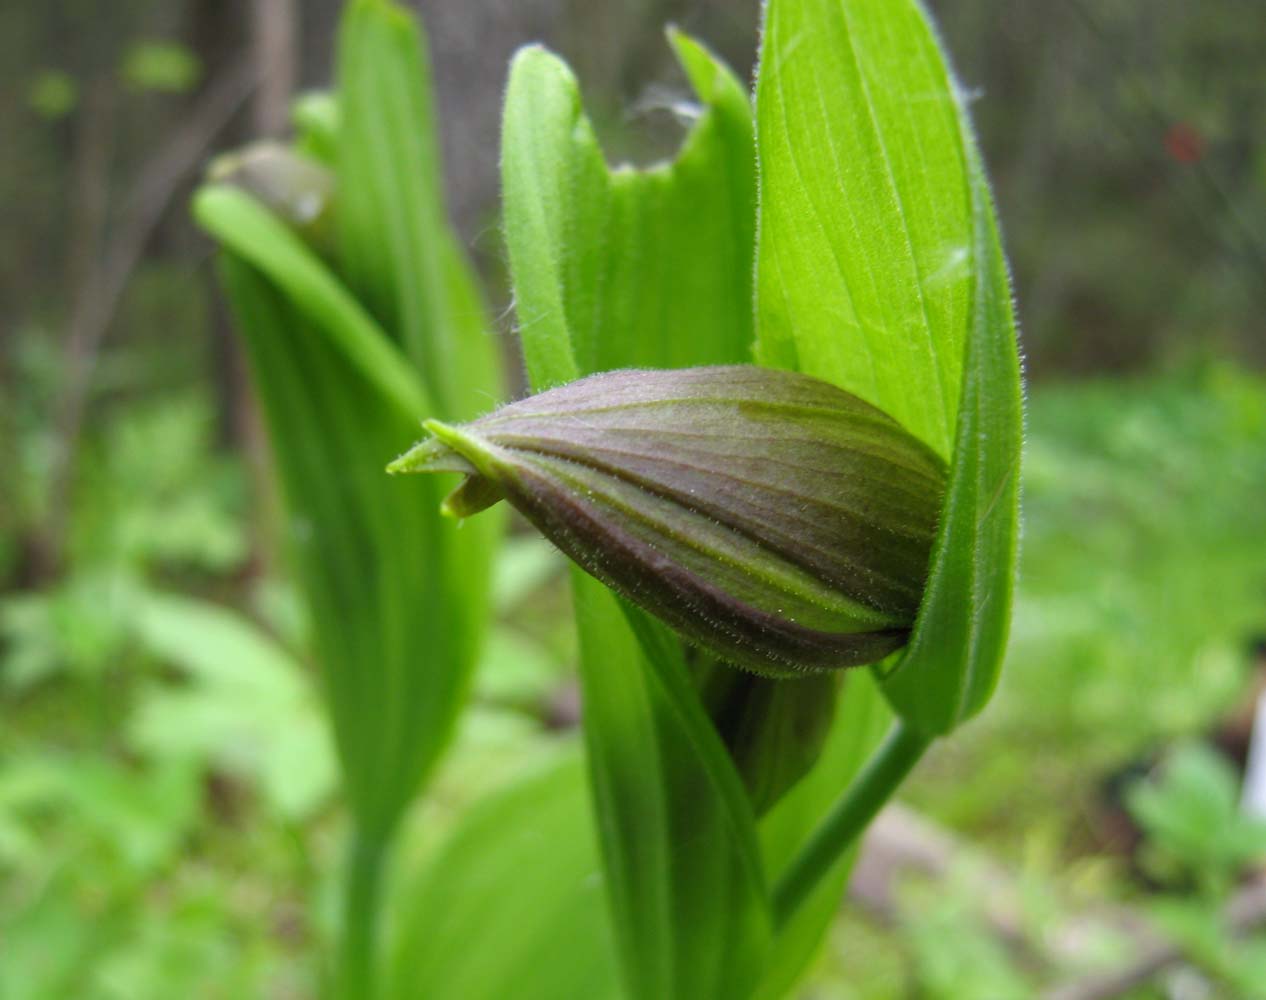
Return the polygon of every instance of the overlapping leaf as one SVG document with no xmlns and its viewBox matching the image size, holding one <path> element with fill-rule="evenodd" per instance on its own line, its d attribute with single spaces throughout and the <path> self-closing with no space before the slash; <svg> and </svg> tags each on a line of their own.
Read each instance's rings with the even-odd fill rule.
<svg viewBox="0 0 1266 1000">
<path fill-rule="evenodd" d="M 944 733 L 981 708 L 995 685 L 1007 628 L 1014 571 L 1021 410 L 1019 370 L 1008 284 L 991 204 L 966 117 L 928 21 L 914 0 L 772 0 L 767 8 L 757 100 L 761 195 L 758 259 L 758 358 L 825 377 L 880 406 L 950 460 L 951 475 L 926 597 L 909 647 L 893 667 L 884 690 L 897 711 L 925 733 Z"/>
<path fill-rule="evenodd" d="M 290 509 L 294 551 L 311 617 L 347 791 L 364 835 L 382 839 L 447 740 L 464 694 L 486 613 L 487 571 L 497 518 L 455 535 L 439 528 L 435 486 L 386 480 L 381 463 L 409 440 L 420 417 L 444 412 L 459 419 L 487 406 L 497 387 L 496 367 L 474 284 L 443 220 L 424 54 L 417 29 L 402 10 L 384 0 L 359 0 L 348 7 L 341 33 L 338 108 L 327 101 L 308 109 L 308 128 L 334 171 L 334 260 L 346 281 L 293 231 L 244 192 L 222 185 L 206 187 L 195 198 L 195 216 L 229 251 L 223 268 L 274 444 L 273 452 Z"/>
<path fill-rule="evenodd" d="M 750 259 L 754 205 L 750 114 L 741 86 L 702 49 L 678 35 L 672 39 L 706 107 L 676 162 L 648 172 L 609 171 L 584 113 L 575 80 L 563 64 L 539 48 L 521 51 L 513 63 L 502 135 L 506 229 L 521 333 L 532 382 L 538 389 L 567 382 L 585 373 L 627 365 L 668 366 L 745 360 L 750 342 Z M 602 585 L 576 572 L 574 594 L 581 639 L 585 734 L 624 986 L 635 997 L 741 997 L 751 990 L 761 967 L 768 934 L 768 915 L 751 813 L 738 777 L 687 678 L 679 644 L 660 625 L 621 605 Z M 702 253 L 693 241 L 700 230 L 709 235 Z M 625 610 L 637 621 L 640 638 L 631 630 Z"/>
<path fill-rule="evenodd" d="M 444 569 L 459 557 L 460 539 L 447 538 L 427 510 L 438 500 L 438 491 L 426 488 L 385 489 L 374 449 L 390 449 L 412 422 L 355 372 L 307 313 L 250 265 L 231 255 L 224 260 L 224 278 L 247 347 L 265 415 L 277 446 L 274 455 L 290 513 L 291 546 L 314 626 L 314 636 L 349 800 L 367 830 L 387 831 L 448 736 L 464 688 L 474 626 L 459 589 L 447 584 Z"/>
<path fill-rule="evenodd" d="M 889 678 L 887 696 L 913 723 L 941 732 L 982 705 L 996 676 L 1013 570 L 1015 526 L 1014 466 L 1019 446 L 1019 378 L 1004 264 L 970 133 L 940 52 L 918 5 L 902 0 L 771 0 L 766 10 L 757 101 L 761 196 L 757 277 L 758 360 L 822 376 L 877 403 L 945 456 L 961 441 L 933 570 L 933 588 L 904 668 Z M 810 831 L 877 742 L 888 717 L 875 684 L 854 674 L 848 680 L 830 742 L 814 770 L 761 823 L 764 860 L 771 881 L 797 855 Z M 851 859 L 846 853 L 810 898 L 780 928 L 759 995 L 777 998 L 793 983 L 831 920 Z M 979 485 L 1004 466 L 1012 472 L 993 492 Z"/>
<path fill-rule="evenodd" d="M 502 152 L 506 234 L 516 291 L 516 308 L 529 370 L 538 390 L 587 374 L 628 366 L 669 367 L 749 361 L 752 341 L 752 253 L 755 219 L 755 187 L 752 127 L 747 97 L 740 83 L 699 44 L 672 31 L 669 38 L 704 106 L 677 159 L 649 169 L 607 168 L 570 69 L 543 49 L 529 48 L 517 54 L 511 70 Z"/>
</svg>

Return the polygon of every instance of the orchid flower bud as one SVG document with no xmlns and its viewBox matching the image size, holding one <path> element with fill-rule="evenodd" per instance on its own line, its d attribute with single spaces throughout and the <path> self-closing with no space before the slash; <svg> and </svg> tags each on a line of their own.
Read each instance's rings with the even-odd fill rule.
<svg viewBox="0 0 1266 1000">
<path fill-rule="evenodd" d="M 432 436 L 388 466 L 391 472 L 461 472 L 467 477 L 444 503 L 451 516 L 468 516 L 504 498 L 582 568 L 716 657 L 767 676 L 789 676 L 875 662 L 905 644 L 921 601 L 944 488 L 946 468 L 938 456 L 883 412 L 829 383 L 798 373 L 743 366 L 664 370 L 623 370 L 596 375 L 514 402 L 462 427 L 427 421 Z"/>
</svg>

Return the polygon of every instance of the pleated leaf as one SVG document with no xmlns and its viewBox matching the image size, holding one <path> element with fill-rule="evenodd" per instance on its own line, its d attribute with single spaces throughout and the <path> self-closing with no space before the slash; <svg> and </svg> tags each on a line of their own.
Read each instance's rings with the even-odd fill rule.
<svg viewBox="0 0 1266 1000">
<path fill-rule="evenodd" d="M 759 359 L 818 375 L 876 404 L 949 460 L 950 480 L 925 600 L 910 645 L 889 672 L 884 690 L 898 713 L 924 733 L 945 733 L 983 707 L 996 683 L 1008 625 L 1015 564 L 1021 419 L 1020 373 L 1007 276 L 988 192 L 964 110 L 927 18 L 915 0 L 771 0 L 766 9 L 757 99 L 761 197 L 757 277 Z"/>
<path fill-rule="evenodd" d="M 363 837 L 384 838 L 448 740 L 464 696 L 487 613 L 488 566 L 500 519 L 493 518 L 456 535 L 442 528 L 434 508 L 441 486 L 387 480 L 381 463 L 411 438 L 422 415 L 463 418 L 486 406 L 498 388 L 497 368 L 477 291 L 443 218 L 424 53 L 416 26 L 398 7 L 383 0 L 358 0 L 347 9 L 340 35 L 339 94 L 305 103 L 300 113 L 304 146 L 320 157 L 320 164 L 296 152 L 263 163 L 270 173 L 245 186 L 264 194 L 281 218 L 237 186 L 210 184 L 195 196 L 194 216 L 225 248 L 224 274 L 264 411 L 287 504 L 299 583 L 311 607 L 316 658 L 320 665 L 348 797 Z M 321 240 L 295 216 L 320 200 Z M 329 189 L 316 182 L 331 169 Z"/>
<path fill-rule="evenodd" d="M 506 235 L 515 283 L 532 289 L 515 298 L 528 368 L 538 389 L 569 381 L 583 374 L 623 367 L 676 367 L 749 361 L 753 338 L 752 263 L 755 217 L 755 185 L 752 125 L 747 93 L 731 73 L 701 46 L 678 32 L 668 36 L 703 106 L 676 160 L 645 170 L 608 168 L 582 105 L 576 81 L 566 65 L 540 47 L 521 50 L 512 64 L 503 135 L 502 163 Z"/>
<path fill-rule="evenodd" d="M 754 214 L 750 112 L 742 88 L 725 69 L 694 43 L 675 35 L 673 41 L 706 105 L 677 161 L 652 172 L 609 172 L 582 108 L 576 82 L 564 64 L 538 47 L 521 51 L 513 62 L 505 109 L 502 157 L 506 231 L 520 330 L 532 383 L 538 390 L 612 367 L 712 364 L 746 360 L 750 340 L 751 236 Z M 576 570 L 573 589 L 580 635 L 584 730 L 614 930 L 626 994 L 639 998 L 738 998 L 754 989 L 768 941 L 768 909 L 750 808 L 738 776 L 688 679 L 681 648 L 669 632 Z M 700 228 L 712 234 L 705 253 L 682 252 Z"/>
<path fill-rule="evenodd" d="M 443 531 L 428 509 L 440 498 L 435 488 L 385 482 L 374 456 L 407 433 L 412 421 L 355 370 L 309 313 L 287 294 L 285 285 L 231 253 L 223 261 L 223 276 L 248 354 L 274 447 L 273 451 L 289 512 L 291 549 L 313 624 L 315 645 L 349 801 L 362 827 L 372 835 L 386 834 L 449 738 L 466 689 L 483 613 L 466 567 L 486 563 L 489 538 L 482 530 L 460 538 Z"/>
</svg>

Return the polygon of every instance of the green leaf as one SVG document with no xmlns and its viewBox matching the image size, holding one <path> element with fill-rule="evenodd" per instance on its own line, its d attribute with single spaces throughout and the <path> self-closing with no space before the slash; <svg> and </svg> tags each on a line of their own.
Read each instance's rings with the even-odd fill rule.
<svg viewBox="0 0 1266 1000">
<path fill-rule="evenodd" d="M 582 104 L 575 79 L 565 64 L 538 46 L 521 50 L 512 63 L 503 132 L 503 178 L 506 236 L 516 288 L 516 305 L 528 367 L 537 390 L 566 382 L 582 374 L 628 366 L 673 367 L 750 361 L 752 262 L 755 216 L 755 182 L 751 116 L 745 91 L 733 75 L 700 45 L 674 31 L 669 37 L 704 106 L 676 160 L 647 170 L 608 169 Z"/>
<path fill-rule="evenodd" d="M 299 237 L 251 196 L 228 185 L 209 184 L 194 195 L 192 210 L 197 222 L 228 249 L 263 272 L 301 309 L 312 323 L 315 334 L 330 339 L 347 364 L 356 368 L 372 385 L 375 391 L 393 404 L 400 413 L 416 420 L 432 411 L 432 405 L 406 359 L 339 280 Z"/>
<path fill-rule="evenodd" d="M 1202 743 L 1192 742 L 1177 745 L 1151 780 L 1140 780 L 1127 788 L 1125 801 L 1129 811 L 1145 832 L 1150 845 L 1160 850 L 1203 885 L 1229 887 L 1241 870 L 1266 854 L 1266 822 L 1241 810 L 1239 802 L 1239 779 L 1231 762 L 1217 750 Z"/>
<path fill-rule="evenodd" d="M 890 673 L 884 691 L 899 714 L 925 733 L 945 733 L 983 707 L 996 682 L 1008 625 L 1016 548 L 1021 410 L 1020 375 L 1008 281 L 988 192 L 963 108 L 926 16 L 913 0 L 771 0 L 766 12 L 757 98 L 761 199 L 757 272 L 758 359 L 816 374 L 873 402 L 950 460 L 951 474 L 926 595 L 910 645 Z"/>
<path fill-rule="evenodd" d="M 1009 631 L 1018 547 L 1020 454 L 1022 446 L 1022 391 L 1008 276 L 983 174 L 976 172 L 977 260 L 980 268 L 968 345 L 956 449 L 951 460 L 949 484 L 923 605 L 909 645 L 885 683 L 885 691 L 897 712 L 927 733 L 944 733 L 982 710 L 997 685 Z"/>
<path fill-rule="evenodd" d="M 402 8 L 384 0 L 355 0 L 347 7 L 339 37 L 339 121 L 336 136 L 341 264 L 348 285 L 410 357 L 436 408 L 427 415 L 463 419 L 480 413 L 501 395 L 495 347 L 472 273 L 447 225 L 441 191 L 441 171 L 430 89 L 430 72 L 420 24 Z"/>
<path fill-rule="evenodd" d="M 602 875 L 580 758 L 572 753 L 535 776 L 519 781 L 474 808 L 422 871 L 407 895 L 409 902 L 394 944 L 388 998 L 461 998 L 465 1000 L 553 1000 L 564 997 L 604 998 L 617 996 L 615 953 L 602 894 Z"/>
<path fill-rule="evenodd" d="M 523 49 L 513 63 L 505 110 L 502 155 L 505 225 L 520 328 L 531 381 L 538 390 L 599 370 L 628 365 L 659 367 L 745 360 L 751 339 L 750 297 L 754 198 L 750 113 L 742 86 L 701 48 L 678 35 L 672 40 L 706 106 L 677 161 L 650 171 L 609 171 L 582 107 L 576 81 L 564 64 L 540 48 Z M 585 736 L 624 988 L 632 997 L 743 997 L 756 982 L 768 936 L 768 913 L 750 811 L 737 774 L 689 682 L 677 640 L 588 577 L 572 573 L 580 638 Z M 640 644 L 626 616 L 639 623 Z"/>
<path fill-rule="evenodd" d="M 830 380 L 878 406 L 946 457 L 953 442 L 972 284 L 971 194 L 951 85 L 932 36 L 917 6 L 909 0 L 771 0 L 766 10 L 757 92 L 760 204 L 757 286 L 760 360 Z"/>
<path fill-rule="evenodd" d="M 483 586 L 489 539 L 478 525 L 460 533 L 442 530 L 435 509 L 437 490 L 391 480 L 381 474 L 381 459 L 410 435 L 412 420 L 339 350 L 352 336 L 378 335 L 359 312 L 321 309 L 321 301 L 299 296 L 291 274 L 278 267 L 265 276 L 236 256 L 225 255 L 223 272 L 275 447 L 274 455 L 289 508 L 292 546 L 313 623 L 314 638 L 349 798 L 363 829 L 379 836 L 390 828 L 447 741 L 466 691 L 484 615 Z M 257 259 L 272 263 L 275 255 L 254 246 Z M 323 277 L 354 305 L 330 275 Z M 319 262 L 305 261 L 304 270 L 320 268 Z M 338 326 L 349 314 L 355 322 Z"/>
</svg>

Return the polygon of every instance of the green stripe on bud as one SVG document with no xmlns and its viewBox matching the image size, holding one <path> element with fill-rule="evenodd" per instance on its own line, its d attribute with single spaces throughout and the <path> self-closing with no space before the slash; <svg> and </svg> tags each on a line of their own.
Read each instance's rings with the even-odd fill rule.
<svg viewBox="0 0 1266 1000">
<path fill-rule="evenodd" d="M 905 643 L 920 603 L 945 482 L 944 463 L 882 411 L 829 384 L 802 374 L 745 366 L 667 370 L 625 370 L 596 375 L 523 399 L 462 427 L 427 422 L 433 436 L 390 465 L 390 472 L 461 472 L 468 478 L 444 503 L 455 517 L 473 514 L 504 497 L 583 569 L 711 653 L 761 674 L 781 676 L 875 662 Z"/>
</svg>

